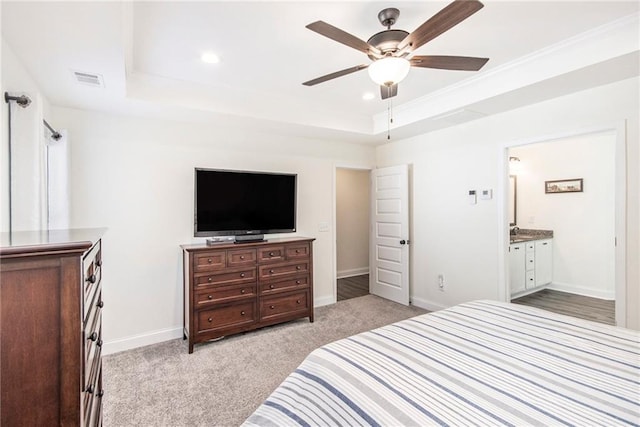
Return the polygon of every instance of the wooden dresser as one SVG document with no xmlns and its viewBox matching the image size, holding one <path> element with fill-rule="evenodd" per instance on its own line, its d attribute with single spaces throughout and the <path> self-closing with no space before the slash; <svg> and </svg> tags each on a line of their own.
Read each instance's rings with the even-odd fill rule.
<svg viewBox="0 0 640 427">
<path fill-rule="evenodd" d="M 308 317 L 313 323 L 313 260 L 312 245 L 314 238 L 290 238 L 238 244 L 231 243 L 182 245 L 184 256 L 184 338 L 188 339 L 189 353 L 193 352 L 194 344 L 221 337 L 299 318 Z"/>
<path fill-rule="evenodd" d="M 104 230 L 96 229 L 78 229 L 49 231 L 0 233 L 0 387 L 0 424 L 4 426 L 30 425 L 101 426 L 102 420 L 101 312 L 103 305 L 101 290 L 102 263 L 101 236 Z"/>
</svg>

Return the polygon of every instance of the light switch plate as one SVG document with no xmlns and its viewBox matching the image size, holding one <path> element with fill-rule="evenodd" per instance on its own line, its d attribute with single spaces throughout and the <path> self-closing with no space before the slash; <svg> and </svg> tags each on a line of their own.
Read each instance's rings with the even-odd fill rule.
<svg viewBox="0 0 640 427">
<path fill-rule="evenodd" d="M 328 232 L 329 230 L 329 226 L 328 222 L 320 222 L 318 225 L 318 231 L 321 232 Z"/>
<path fill-rule="evenodd" d="M 480 199 L 484 200 L 488 200 L 492 199 L 492 189 L 485 189 L 480 191 Z"/>
<path fill-rule="evenodd" d="M 468 193 L 468 203 L 472 205 L 476 204 L 477 202 L 476 190 L 469 190 Z"/>
</svg>

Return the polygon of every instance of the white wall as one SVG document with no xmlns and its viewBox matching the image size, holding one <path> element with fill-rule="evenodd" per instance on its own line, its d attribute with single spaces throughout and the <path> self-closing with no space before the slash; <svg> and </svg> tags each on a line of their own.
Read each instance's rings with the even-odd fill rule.
<svg viewBox="0 0 640 427">
<path fill-rule="evenodd" d="M 370 210 L 369 181 L 370 171 L 339 168 L 336 171 L 336 238 L 337 272 L 338 278 L 347 277 L 360 274 L 369 274 L 369 226 Z"/>
<path fill-rule="evenodd" d="M 522 171 L 518 174 L 517 189 L 517 199 L 518 227 L 530 229 L 548 229 L 554 231 L 553 254 L 553 289 L 606 299 L 615 299 L 615 149 L 616 137 L 614 133 L 608 132 L 577 136 L 560 140 L 517 147 L 510 150 L 510 156 L 519 157 Z M 569 179 L 584 178 L 584 192 L 551 194 L 545 194 L 544 185 L 547 180 Z"/>
<path fill-rule="evenodd" d="M 640 163 L 638 126 L 639 108 L 638 103 L 639 79 L 635 78 L 488 117 L 464 124 L 378 147 L 376 153 L 378 166 L 408 163 L 413 165 L 412 211 L 414 220 L 411 241 L 411 294 L 413 303 L 432 308 L 444 307 L 478 298 L 498 299 L 503 296 L 505 284 L 499 282 L 500 273 L 504 272 L 503 253 L 499 251 L 500 246 L 508 247 L 499 241 L 500 234 L 506 239 L 506 220 L 502 221 L 506 200 L 501 196 L 505 167 L 504 146 L 527 140 L 542 139 L 547 135 L 576 132 L 596 126 L 614 126 L 626 119 L 627 143 L 627 225 L 626 310 L 628 327 L 640 329 L 640 270 L 639 266 L 640 216 L 640 182 L 638 171 Z M 492 188 L 498 197 L 472 205 L 467 204 L 466 190 Z M 438 290 L 437 277 L 438 273 L 445 273 L 445 291 Z"/>
<path fill-rule="evenodd" d="M 193 238 L 193 176 L 195 167 L 238 169 L 298 173 L 298 235 L 314 237 L 314 293 L 316 306 L 335 301 L 333 278 L 333 232 L 318 232 L 319 222 L 332 223 L 333 176 L 336 159 L 367 168 L 373 164 L 374 150 L 370 147 L 255 133 L 215 125 L 174 122 L 120 116 L 56 107 L 53 114 L 59 126 L 68 129 L 71 143 L 71 223 L 73 227 L 107 227 L 108 231 L 104 237 L 104 330 L 106 353 L 182 336 L 182 264 L 180 244 L 205 240 Z"/>
</svg>

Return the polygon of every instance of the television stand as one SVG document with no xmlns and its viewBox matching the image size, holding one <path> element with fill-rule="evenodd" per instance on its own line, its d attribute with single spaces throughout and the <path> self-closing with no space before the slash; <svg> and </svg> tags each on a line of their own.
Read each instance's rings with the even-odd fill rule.
<svg viewBox="0 0 640 427">
<path fill-rule="evenodd" d="M 235 243 L 238 244 L 247 243 L 251 243 L 265 241 L 264 236 L 264 234 L 257 234 L 253 235 L 236 235 L 235 238 Z"/>
</svg>

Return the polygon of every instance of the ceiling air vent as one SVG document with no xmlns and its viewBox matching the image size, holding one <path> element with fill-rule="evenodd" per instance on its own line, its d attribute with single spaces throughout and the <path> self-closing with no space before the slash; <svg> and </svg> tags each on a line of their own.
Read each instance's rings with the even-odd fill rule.
<svg viewBox="0 0 640 427">
<path fill-rule="evenodd" d="M 90 86 L 95 87 L 104 87 L 103 77 L 99 74 L 90 73 L 77 71 L 73 71 L 76 81 L 81 84 Z"/>
</svg>

